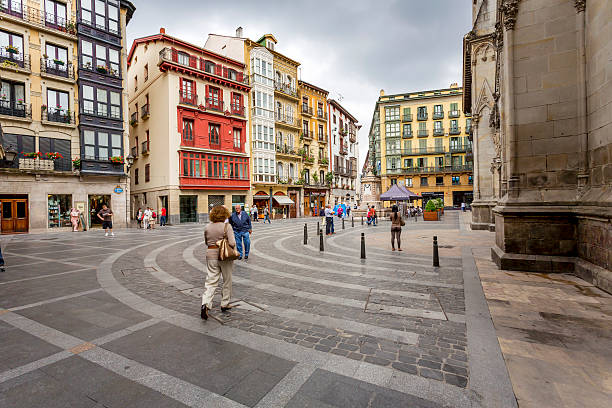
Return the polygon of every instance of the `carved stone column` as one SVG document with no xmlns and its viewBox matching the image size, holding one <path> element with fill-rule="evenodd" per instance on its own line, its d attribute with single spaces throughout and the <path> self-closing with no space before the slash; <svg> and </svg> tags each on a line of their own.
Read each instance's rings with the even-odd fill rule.
<svg viewBox="0 0 612 408">
<path fill-rule="evenodd" d="M 481 200 L 480 183 L 480 171 L 479 167 L 480 159 L 478 155 L 479 154 L 478 143 L 478 129 L 479 119 L 480 119 L 478 114 L 472 114 L 471 121 L 471 129 L 472 133 L 471 137 L 472 141 L 473 163 L 473 171 L 474 183 L 473 187 L 474 195 L 476 200 Z"/>
<path fill-rule="evenodd" d="M 578 52 L 577 86 L 578 94 L 578 127 L 580 134 L 580 152 L 579 161 L 578 188 L 577 195 L 580 195 L 587 188 L 589 180 L 588 140 L 587 115 L 586 75 L 586 61 L 585 16 L 586 0 L 574 0 L 576 9 L 577 48 Z"/>
</svg>

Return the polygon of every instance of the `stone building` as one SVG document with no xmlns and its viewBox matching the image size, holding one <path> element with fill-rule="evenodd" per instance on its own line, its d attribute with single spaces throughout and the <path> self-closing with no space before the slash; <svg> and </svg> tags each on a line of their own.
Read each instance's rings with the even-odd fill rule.
<svg viewBox="0 0 612 408">
<path fill-rule="evenodd" d="M 562 271 L 573 272 L 607 291 L 612 290 L 612 8 L 608 0 L 473 0 L 473 29 L 464 38 L 464 111 L 472 114 L 475 176 L 475 227 L 495 225 L 496 245 L 491 252 L 495 262 L 503 269 L 549 272 Z"/>
</svg>

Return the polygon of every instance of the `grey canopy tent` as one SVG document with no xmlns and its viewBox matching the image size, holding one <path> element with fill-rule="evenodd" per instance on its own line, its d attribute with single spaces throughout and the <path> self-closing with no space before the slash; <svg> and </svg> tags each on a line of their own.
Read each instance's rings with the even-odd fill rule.
<svg viewBox="0 0 612 408">
<path fill-rule="evenodd" d="M 380 195 L 380 201 L 410 201 L 414 199 L 418 199 L 422 197 L 414 193 L 407 189 L 403 186 L 395 184 L 390 187 L 388 191 Z"/>
</svg>

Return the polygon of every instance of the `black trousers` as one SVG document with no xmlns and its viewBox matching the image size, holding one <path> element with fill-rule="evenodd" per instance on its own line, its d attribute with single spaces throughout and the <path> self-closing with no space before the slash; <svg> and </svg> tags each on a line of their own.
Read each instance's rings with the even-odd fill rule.
<svg viewBox="0 0 612 408">
<path fill-rule="evenodd" d="M 326 234 L 330 234 L 332 231 L 332 226 L 333 218 L 331 217 L 326 217 Z"/>
</svg>

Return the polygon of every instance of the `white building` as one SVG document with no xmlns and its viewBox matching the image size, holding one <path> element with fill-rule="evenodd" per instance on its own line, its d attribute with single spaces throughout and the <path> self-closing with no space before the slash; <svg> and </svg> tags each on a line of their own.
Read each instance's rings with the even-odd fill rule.
<svg viewBox="0 0 612 408">
<path fill-rule="evenodd" d="M 348 203 L 355 204 L 358 198 L 357 193 L 357 170 L 359 153 L 358 149 L 357 132 L 360 127 L 357 123 L 357 119 L 354 117 L 335 100 L 331 99 L 328 102 L 329 118 L 330 150 L 331 168 L 334 174 L 334 180 L 330 195 L 330 204 Z"/>
</svg>

